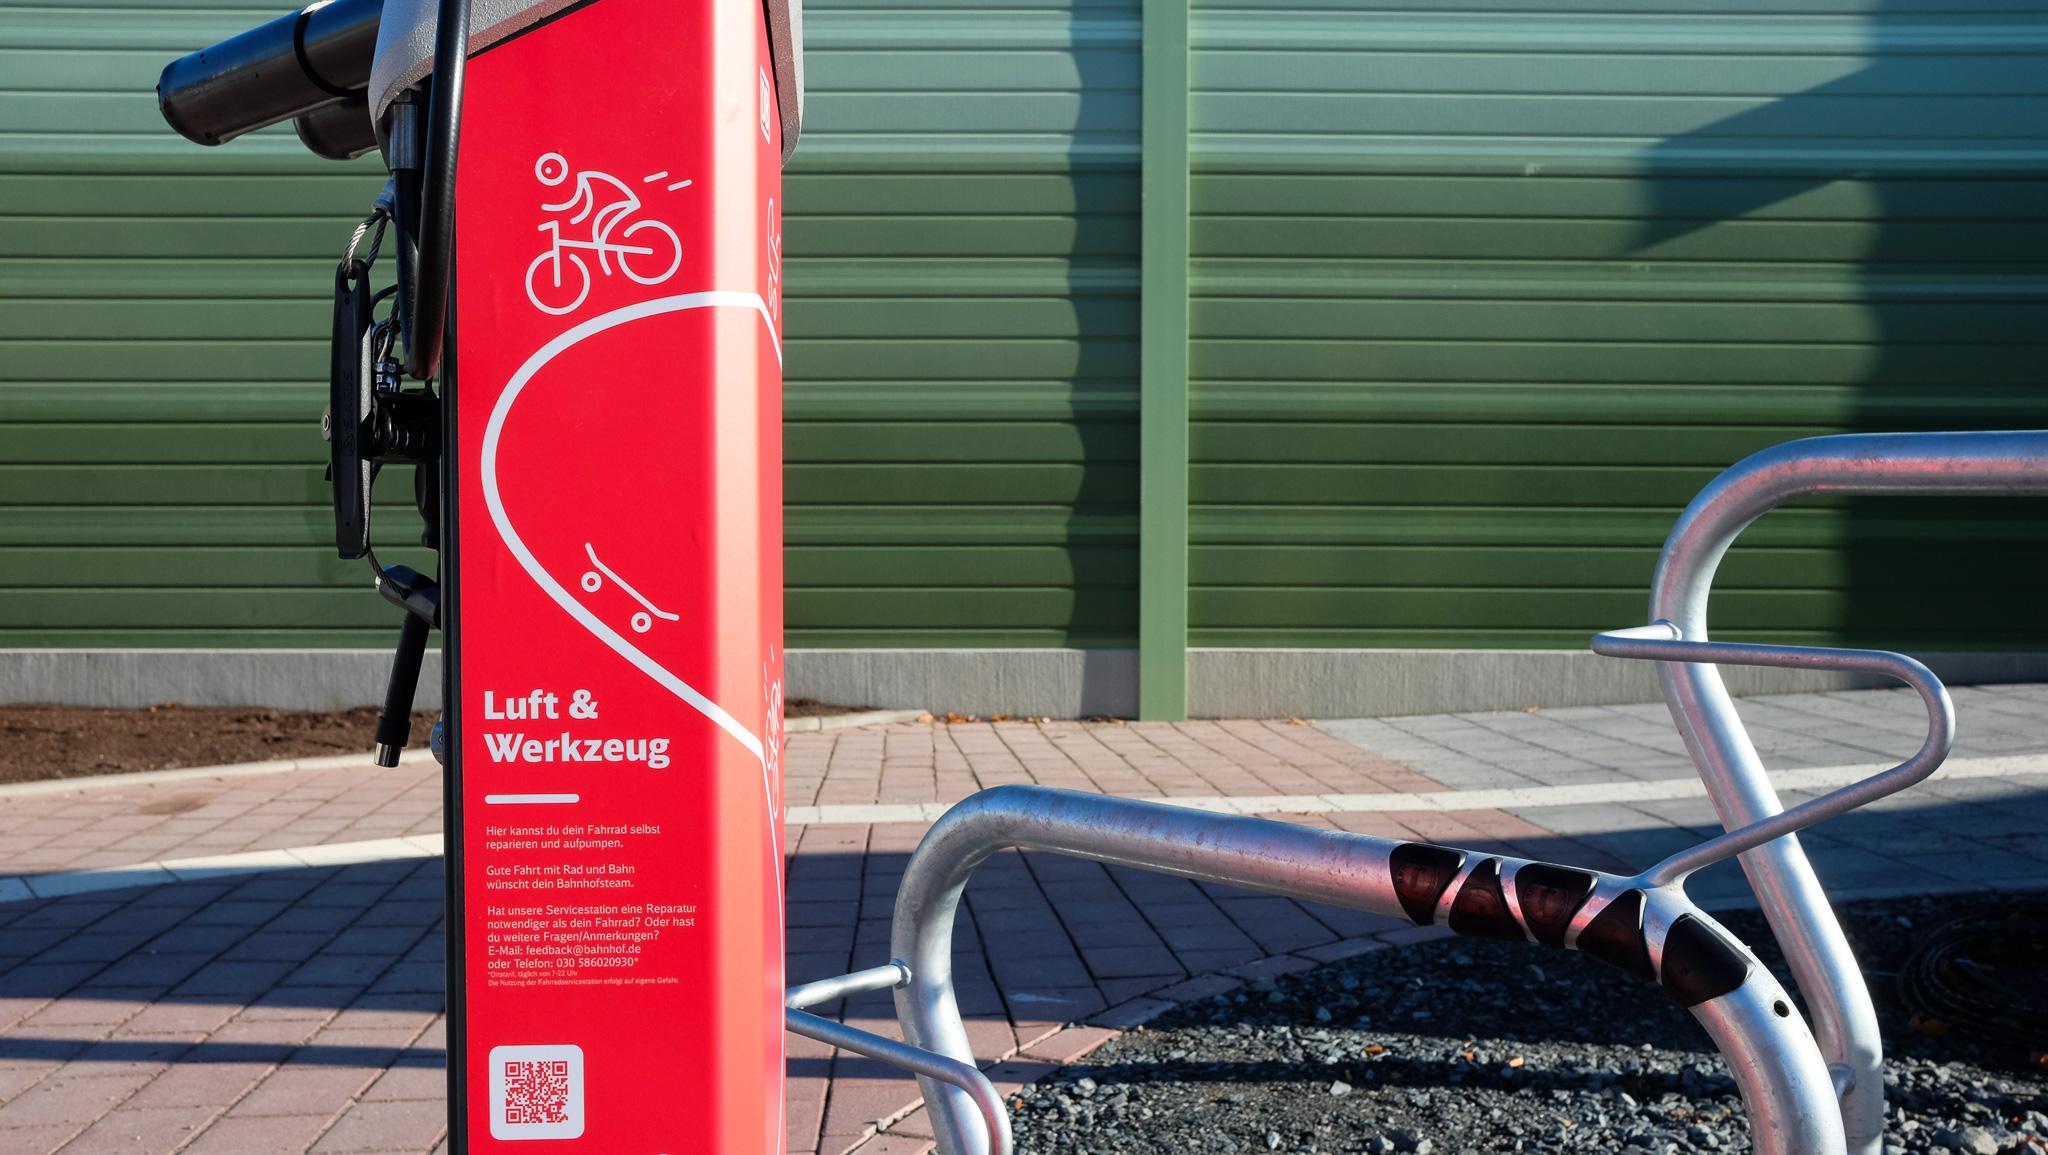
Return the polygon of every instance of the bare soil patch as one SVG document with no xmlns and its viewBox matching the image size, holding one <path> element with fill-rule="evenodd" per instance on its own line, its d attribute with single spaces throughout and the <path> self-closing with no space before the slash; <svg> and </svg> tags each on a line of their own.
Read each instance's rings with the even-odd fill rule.
<svg viewBox="0 0 2048 1155">
<path fill-rule="evenodd" d="M 246 707 L 189 707 L 173 703 L 140 709 L 108 709 L 44 704 L 0 705 L 0 784 L 271 760 L 361 753 L 368 764 L 378 710 L 369 707 L 334 712 L 305 712 Z M 785 705 L 788 717 L 838 716 L 867 709 L 796 698 Z M 425 750 L 435 712 L 414 713 L 410 745 Z"/>
<path fill-rule="evenodd" d="M 142 709 L 103 709 L 55 705 L 0 705 L 0 783 L 7 783 L 294 758 L 360 753 L 368 764 L 378 710 L 370 708 L 333 712 L 302 712 L 242 707 L 191 707 L 170 704 Z M 413 716 L 411 743 L 424 750 L 435 714 L 421 711 Z"/>
</svg>

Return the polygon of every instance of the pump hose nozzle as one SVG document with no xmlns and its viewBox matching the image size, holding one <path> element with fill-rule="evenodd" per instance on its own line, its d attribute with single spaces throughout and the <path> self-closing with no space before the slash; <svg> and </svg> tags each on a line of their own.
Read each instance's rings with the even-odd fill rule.
<svg viewBox="0 0 2048 1155">
<path fill-rule="evenodd" d="M 376 727 L 375 763 L 382 767 L 395 767 L 409 739 L 412 707 L 431 624 L 419 616 L 408 613 L 405 618 L 394 659 L 384 706 Z"/>
</svg>

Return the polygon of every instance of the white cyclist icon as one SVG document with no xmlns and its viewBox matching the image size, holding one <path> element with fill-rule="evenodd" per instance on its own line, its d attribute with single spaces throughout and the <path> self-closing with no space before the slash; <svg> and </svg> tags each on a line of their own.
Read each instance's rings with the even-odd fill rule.
<svg viewBox="0 0 2048 1155">
<path fill-rule="evenodd" d="M 530 303 L 544 312 L 560 316 L 576 310 L 588 296 L 594 277 L 582 253 L 595 252 L 601 274 L 610 275 L 614 256 L 620 273 L 638 284 L 651 285 L 667 281 L 680 266 L 682 252 L 679 237 L 667 223 L 652 219 L 632 219 L 643 204 L 632 188 L 617 178 L 594 169 L 574 173 L 573 192 L 565 201 L 541 205 L 548 213 L 567 214 L 566 223 L 574 227 L 588 222 L 587 239 L 564 237 L 562 227 L 565 221 L 558 217 L 537 226 L 549 238 L 549 247 L 535 258 L 526 272 L 525 285 Z M 545 186 L 558 187 L 570 183 L 571 167 L 563 154 L 550 152 L 538 157 L 534 176 Z"/>
</svg>

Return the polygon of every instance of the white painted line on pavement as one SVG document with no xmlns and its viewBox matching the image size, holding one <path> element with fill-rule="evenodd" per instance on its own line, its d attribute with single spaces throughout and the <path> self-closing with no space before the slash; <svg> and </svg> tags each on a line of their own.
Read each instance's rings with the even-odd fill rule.
<svg viewBox="0 0 2048 1155">
<path fill-rule="evenodd" d="M 366 753 L 278 760 L 33 781 L 0 785 L 0 800 L 79 793 L 122 788 L 147 787 L 199 780 L 236 778 L 294 772 L 342 769 L 374 769 L 370 754 Z M 433 762 L 431 751 L 413 748 L 400 754 L 400 766 L 407 767 Z"/>
<path fill-rule="evenodd" d="M 320 867 L 362 864 L 383 861 L 437 856 L 404 838 L 395 837 L 380 839 L 289 848 L 286 852 L 298 860 L 299 865 Z"/>
<path fill-rule="evenodd" d="M 439 834 L 241 852 L 141 863 L 128 866 L 0 877 L 0 904 L 60 897 L 97 891 L 155 886 L 275 870 L 358 865 L 387 861 L 439 857 L 442 852 Z"/>
<path fill-rule="evenodd" d="M 274 849 L 270 850 L 167 860 L 157 864 L 181 881 L 192 881 L 269 869 L 289 869 L 306 865 L 287 850 Z"/>
<path fill-rule="evenodd" d="M 1669 779 L 1411 793 L 1330 794 L 1246 796 L 1175 796 L 1146 798 L 1164 804 L 1219 813 L 1245 814 L 1450 812 L 1492 809 L 1525 809 L 1607 803 L 1658 801 L 1706 797 L 1705 786 L 1695 777 L 1674 777 Z M 942 803 L 792 806 L 786 816 L 787 825 L 816 825 L 930 822 L 947 809 Z M 1934 777 L 1933 781 L 2048 776 L 2048 753 L 1951 759 Z M 1889 769 L 1893 762 L 1770 771 L 1769 778 L 1781 792 L 1835 789 Z"/>
<path fill-rule="evenodd" d="M 1213 812 L 1236 814 L 1451 812 L 1485 809 L 1537 809 L 1554 806 L 1651 801 L 1705 797 L 1704 785 L 1692 777 L 1659 780 L 1417 793 L 1280 795 L 1228 797 L 1206 796 L 1154 798 L 1150 801 Z M 140 863 L 131 866 L 0 877 L 0 904 L 281 869 L 342 866 L 442 856 L 444 835 L 427 834 Z M 787 811 L 786 825 L 930 823 L 947 811 L 948 803 L 794 806 Z M 2048 777 L 2048 753 L 1951 759 L 1933 780 L 1999 779 Z M 1848 784 L 1889 768 L 1890 763 L 1773 771 L 1770 779 L 1780 791 L 1826 790 Z"/>
</svg>

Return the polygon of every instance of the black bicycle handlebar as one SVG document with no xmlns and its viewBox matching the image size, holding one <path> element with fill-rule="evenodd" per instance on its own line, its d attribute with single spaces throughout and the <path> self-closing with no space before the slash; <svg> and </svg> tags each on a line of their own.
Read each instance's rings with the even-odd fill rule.
<svg viewBox="0 0 2048 1155">
<path fill-rule="evenodd" d="M 221 42 L 179 58 L 165 67 L 158 83 L 159 104 L 165 120 L 185 138 L 204 145 L 217 145 L 357 93 L 369 82 L 384 0 L 323 0 Z"/>
</svg>

